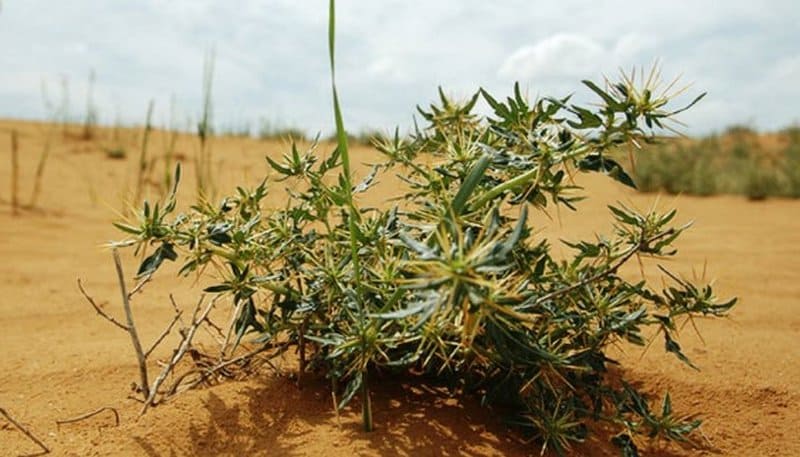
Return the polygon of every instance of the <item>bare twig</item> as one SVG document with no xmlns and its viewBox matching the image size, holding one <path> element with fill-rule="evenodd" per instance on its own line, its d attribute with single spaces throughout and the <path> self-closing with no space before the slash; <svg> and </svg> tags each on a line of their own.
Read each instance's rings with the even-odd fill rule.
<svg viewBox="0 0 800 457">
<path fill-rule="evenodd" d="M 19 172 L 18 149 L 18 136 L 16 130 L 12 130 L 11 135 L 11 196 L 12 214 L 17 215 L 19 210 L 18 191 L 18 178 Z"/>
<path fill-rule="evenodd" d="M 246 361 L 261 353 L 274 348 L 274 346 L 265 345 L 254 350 L 235 358 L 223 362 L 209 368 L 202 368 L 191 370 L 178 377 L 172 386 L 167 392 L 170 397 L 178 393 L 178 389 L 183 381 L 189 376 L 196 373 L 200 373 L 200 378 L 186 385 L 183 390 L 189 390 L 193 388 L 215 373 L 233 364 Z M 269 361 L 267 361 L 273 368 L 277 370 Z"/>
<path fill-rule="evenodd" d="M 49 448 L 45 444 L 22 425 L 18 422 L 4 409 L 0 407 L 0 413 L 12 424 L 19 430 L 27 436 L 27 437 L 41 448 L 45 454 L 51 452 Z"/>
<path fill-rule="evenodd" d="M 297 384 L 298 388 L 302 389 L 304 375 L 306 368 L 305 334 L 307 330 L 308 322 L 308 317 L 305 317 L 301 325 L 300 330 L 298 337 L 299 366 L 298 370 L 297 379 Z"/>
<path fill-rule="evenodd" d="M 147 358 L 152 352 L 163 340 L 171 331 L 175 324 L 179 321 L 181 317 L 182 311 L 178 311 L 173 319 L 167 327 L 162 333 L 154 342 L 150 348 L 145 352 L 144 357 Z"/>
<path fill-rule="evenodd" d="M 52 135 L 52 127 L 48 132 L 45 141 L 44 147 L 38 163 L 35 174 L 34 186 L 28 206 L 30 208 L 34 208 L 37 202 L 41 189 L 41 184 L 46 163 L 50 152 Z"/>
<path fill-rule="evenodd" d="M 207 328 L 203 327 L 210 336 L 216 340 L 222 345 L 225 335 L 221 327 L 216 324 L 207 316 L 205 319 L 205 321 L 208 325 L 210 327 L 216 331 L 217 335 Z M 174 297 L 170 293 L 170 300 L 173 308 L 176 312 L 180 312 L 179 308 L 175 302 Z M 180 321 L 183 325 L 183 321 L 181 318 Z"/>
<path fill-rule="evenodd" d="M 149 283 L 152 277 L 152 273 L 148 274 L 137 283 L 128 293 L 128 297 L 129 301 L 136 293 L 139 293 L 146 284 Z"/>
<path fill-rule="evenodd" d="M 130 302 L 130 297 L 126 288 L 122 266 L 118 252 L 115 247 L 112 251 L 122 298 L 127 320 L 127 329 L 130 335 L 137 358 L 139 366 L 142 392 L 145 398 L 149 398 L 150 394 L 147 369 L 146 360 L 134 322 Z"/>
<path fill-rule="evenodd" d="M 175 324 L 181 319 L 182 311 L 179 311 L 167 327 L 162 333 L 154 342 L 150 348 L 145 352 L 145 358 L 149 357 L 152 352 L 163 340 L 171 331 Z"/>
<path fill-rule="evenodd" d="M 86 299 L 99 315 L 118 327 L 128 332 L 128 327 L 117 320 L 113 317 L 104 312 L 96 303 L 92 297 L 87 293 L 83 287 L 80 279 L 77 280 L 79 290 L 80 290 L 83 295 Z"/>
<path fill-rule="evenodd" d="M 242 308 L 244 301 L 240 300 L 236 303 L 224 341 L 220 350 L 220 354 L 219 359 L 221 361 L 224 359 L 227 349 L 230 343 L 230 341 L 236 321 L 238 318 Z"/>
<path fill-rule="evenodd" d="M 225 334 L 221 327 L 216 324 L 208 317 L 204 320 L 208 325 L 216 331 L 219 337 L 224 338 Z"/>
<path fill-rule="evenodd" d="M 198 318 L 198 314 L 205 296 L 201 296 L 194 310 L 190 327 L 183 332 L 183 338 L 179 346 L 174 352 L 172 357 L 167 365 L 156 379 L 138 416 L 141 417 L 154 402 L 158 389 L 176 365 L 182 358 L 191 345 L 191 341 L 198 328 L 203 322 L 215 303 L 220 296 L 213 298 L 203 311 Z"/>
<path fill-rule="evenodd" d="M 72 418 L 60 420 L 55 421 L 58 426 L 65 424 L 78 422 L 92 417 L 101 413 L 105 411 L 110 411 L 113 413 L 115 421 L 115 426 L 119 426 L 120 422 L 119 413 L 115 408 L 111 407 L 102 407 L 94 411 L 77 416 Z"/>
</svg>

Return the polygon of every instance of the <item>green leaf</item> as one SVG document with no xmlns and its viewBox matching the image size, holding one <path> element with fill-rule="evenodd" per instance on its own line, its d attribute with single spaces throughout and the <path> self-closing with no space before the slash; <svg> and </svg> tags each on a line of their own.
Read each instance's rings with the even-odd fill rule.
<svg viewBox="0 0 800 457">
<path fill-rule="evenodd" d="M 622 457 L 639 457 L 638 450 L 632 438 L 627 434 L 622 434 L 613 437 L 611 441 L 615 446 L 619 448 L 621 453 Z"/>
<path fill-rule="evenodd" d="M 484 154 L 475 163 L 459 189 L 452 202 L 452 207 L 456 214 L 462 214 L 466 206 L 466 202 L 476 189 L 491 162 L 491 158 L 488 154 Z"/>
<path fill-rule="evenodd" d="M 272 168 L 281 174 L 287 177 L 293 175 L 293 171 L 289 168 L 283 166 L 272 159 L 268 156 L 265 156 L 267 161 Z"/>
<path fill-rule="evenodd" d="M 600 117 L 588 110 L 575 105 L 572 106 L 572 111 L 578 115 L 580 122 L 568 121 L 569 125 L 577 129 L 588 129 L 600 127 L 602 125 L 602 121 Z"/>
<path fill-rule="evenodd" d="M 177 255 L 172 244 L 168 242 L 164 242 L 149 256 L 144 260 L 137 271 L 136 278 L 140 278 L 147 275 L 155 272 L 165 260 L 173 261 L 177 259 Z"/>
<path fill-rule="evenodd" d="M 361 386 L 363 381 L 363 377 L 361 372 L 357 372 L 349 382 L 337 407 L 340 410 L 344 408 L 352 399 Z"/>
<path fill-rule="evenodd" d="M 129 233 L 135 235 L 140 235 L 142 231 L 138 228 L 125 224 L 116 222 L 112 222 L 113 225 L 119 229 L 127 233 Z"/>
<path fill-rule="evenodd" d="M 602 98 L 608 107 L 615 111 L 621 111 L 624 105 L 620 103 L 593 82 L 589 80 L 584 80 L 581 82 Z"/>
<path fill-rule="evenodd" d="M 637 226 L 643 223 L 643 219 L 634 214 L 629 213 L 629 212 L 611 205 L 608 205 L 609 210 L 611 211 L 617 220 L 625 224 Z"/>
<path fill-rule="evenodd" d="M 672 413 L 672 405 L 670 396 L 669 392 L 667 392 L 663 401 L 662 412 L 662 416 L 665 417 L 669 417 Z"/>
<path fill-rule="evenodd" d="M 624 170 L 621 165 L 612 159 L 605 157 L 598 153 L 591 153 L 582 159 L 578 165 L 580 170 L 587 171 L 601 172 L 609 176 L 619 182 L 635 189 L 637 188 L 633 180 Z"/>
<path fill-rule="evenodd" d="M 671 338 L 670 334 L 664 328 L 665 342 L 665 350 L 668 352 L 673 353 L 676 357 L 687 365 L 696 370 L 699 371 L 698 367 L 694 365 L 682 351 L 680 346 L 677 341 Z"/>
<path fill-rule="evenodd" d="M 692 107 L 701 100 L 708 94 L 704 92 L 694 99 L 694 100 L 684 107 L 669 113 L 669 117 L 683 112 L 691 108 Z"/>
<path fill-rule="evenodd" d="M 215 285 L 204 288 L 204 292 L 213 293 L 219 293 L 229 291 L 233 289 L 231 285 L 229 284 L 218 284 L 220 285 Z"/>
</svg>

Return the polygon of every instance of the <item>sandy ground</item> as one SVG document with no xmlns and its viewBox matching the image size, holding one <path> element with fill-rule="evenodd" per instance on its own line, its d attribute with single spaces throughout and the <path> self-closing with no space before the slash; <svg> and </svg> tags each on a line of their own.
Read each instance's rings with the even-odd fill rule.
<svg viewBox="0 0 800 457">
<path fill-rule="evenodd" d="M 536 448 L 517 441 L 490 411 L 483 410 L 476 401 L 448 399 L 407 382 L 375 391 L 375 433 L 361 433 L 356 411 L 335 417 L 326 382 L 312 382 L 300 391 L 289 381 L 266 372 L 252 379 L 191 391 L 135 420 L 140 405 L 126 398 L 138 372 L 127 335 L 98 317 L 81 297 L 75 284 L 78 277 L 111 314 L 121 311 L 110 252 L 100 245 L 121 235 L 110 225 L 133 188 L 139 138 L 136 131 L 123 131 L 115 142 L 109 129 L 91 143 L 56 132 L 39 206 L 12 217 L 9 201 L 9 130 L 20 132 L 21 201 L 28 202 L 39 153 L 52 126 L 0 120 L 0 405 L 46 442 L 55 455 L 128 455 L 161 456 L 203 455 L 336 456 L 373 455 L 530 455 Z M 661 353 L 658 343 L 643 355 L 634 347 L 619 355 L 631 379 L 648 385 L 647 391 L 658 397 L 669 388 L 677 410 L 703 414 L 703 432 L 713 446 L 702 450 L 652 446 L 643 454 L 657 456 L 714 455 L 769 456 L 800 456 L 800 385 L 800 201 L 771 200 L 753 203 L 738 197 L 690 198 L 661 197 L 662 207 L 678 206 L 681 221 L 694 220 L 696 226 L 679 241 L 680 256 L 668 266 L 688 277 L 705 275 L 714 280 L 720 296 L 738 295 L 742 300 L 729 319 L 699 322 L 704 342 L 688 329 L 682 333 L 684 349 L 702 369 L 697 373 Z M 565 212 L 534 221 L 546 236 L 573 237 L 609 227 L 606 205 L 619 200 L 642 208 L 654 204 L 657 196 L 634 194 L 600 177 L 583 181 L 593 194 L 576 215 Z M 282 144 L 220 137 L 213 142 L 220 191 L 229 192 L 235 183 L 256 184 L 267 170 L 262 156 L 284 151 Z M 167 270 L 134 302 L 144 340 L 156 338 L 171 313 L 166 294 L 174 292 L 179 303 L 187 305 L 194 299 L 188 284 Z M 36 453 L 36 446 L 0 417 L 0 456 Z M 118 409 L 122 423 L 116 428 L 109 412 L 79 423 L 57 426 L 55 421 L 107 406 Z M 601 433 L 575 451 L 577 455 L 617 455 Z M 101 148 L 122 144 L 130 151 L 126 160 L 109 159 Z M 192 158 L 197 147 L 190 138 L 181 138 L 177 146 L 178 155 Z M 187 202 L 194 187 L 189 159 L 182 195 Z M 163 154 L 165 139 L 155 134 L 151 143 L 152 154 Z M 367 149 L 354 151 L 363 162 L 373 157 Z M 644 267 L 649 279 L 659 281 L 652 264 Z M 136 259 L 126 258 L 126 269 L 132 274 Z M 170 353 L 166 346 L 154 358 L 164 360 Z"/>
</svg>

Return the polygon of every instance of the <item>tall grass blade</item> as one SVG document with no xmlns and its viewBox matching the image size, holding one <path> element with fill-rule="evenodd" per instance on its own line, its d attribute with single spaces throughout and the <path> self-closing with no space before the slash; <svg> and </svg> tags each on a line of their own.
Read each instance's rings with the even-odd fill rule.
<svg viewBox="0 0 800 457">
<path fill-rule="evenodd" d="M 357 290 L 357 299 L 359 307 L 359 316 L 363 330 L 366 318 L 361 301 L 362 296 L 361 283 L 361 268 L 358 253 L 359 249 L 357 237 L 357 222 L 359 218 L 359 214 L 354 205 L 352 194 L 352 181 L 347 134 L 344 124 L 335 81 L 335 0 L 330 0 L 329 7 L 329 32 L 328 36 L 331 77 L 334 111 L 337 134 L 337 148 L 342 160 L 346 203 L 349 208 L 349 215 L 348 220 L 350 236 L 350 247 L 353 265 L 353 272 Z M 365 371 L 362 387 L 362 413 L 364 430 L 368 432 L 373 430 L 371 403 L 369 399 L 369 388 Z"/>
</svg>

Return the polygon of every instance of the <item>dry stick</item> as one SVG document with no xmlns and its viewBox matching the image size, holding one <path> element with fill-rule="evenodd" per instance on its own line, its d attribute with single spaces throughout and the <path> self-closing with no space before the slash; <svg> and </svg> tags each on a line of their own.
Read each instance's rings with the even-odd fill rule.
<svg viewBox="0 0 800 457">
<path fill-rule="evenodd" d="M 18 422 L 4 409 L 0 407 L 0 413 L 19 430 L 27 436 L 31 440 L 35 443 L 46 453 L 51 453 L 50 449 L 39 439 Z"/>
<path fill-rule="evenodd" d="M 191 345 L 191 341 L 199 326 L 204 322 L 205 318 L 211 310 L 219 296 L 211 300 L 198 319 L 198 314 L 205 296 L 201 296 L 193 314 L 191 326 L 185 331 L 184 336 L 179 346 L 175 351 L 167 366 L 162 371 L 155 381 L 140 412 L 139 417 L 142 416 L 153 402 L 160 386 L 184 355 Z"/>
<path fill-rule="evenodd" d="M 236 321 L 239 317 L 244 301 L 240 299 L 235 306 L 225 339 L 222 345 L 220 352 L 219 360 L 222 361 L 225 356 Z"/>
<path fill-rule="evenodd" d="M 128 327 L 118 321 L 113 317 L 104 312 L 96 303 L 92 297 L 87 293 L 83 287 L 80 279 L 77 280 L 79 290 L 85 298 L 100 316 L 104 318 L 116 326 L 122 329 L 122 330 L 129 331 Z"/>
<path fill-rule="evenodd" d="M 152 352 L 163 340 L 171 331 L 174 325 L 179 321 L 181 317 L 182 311 L 178 311 L 177 313 L 171 322 L 158 338 L 154 342 L 150 348 L 145 352 L 144 357 L 147 358 Z"/>
<path fill-rule="evenodd" d="M 223 330 L 209 318 L 207 317 L 205 321 L 211 327 L 215 330 L 220 338 L 224 338 L 225 335 Z"/>
<path fill-rule="evenodd" d="M 34 208 L 37 202 L 41 189 L 41 184 L 45 167 L 49 154 L 51 146 L 51 132 L 49 132 L 45 141 L 45 144 L 37 166 L 35 175 L 34 186 L 30 200 L 28 204 L 28 208 Z"/>
<path fill-rule="evenodd" d="M 127 329 L 130 335 L 138 361 L 141 381 L 142 385 L 142 392 L 145 398 L 149 398 L 150 394 L 146 361 L 134 322 L 130 302 L 130 297 L 126 289 L 123 270 L 118 252 L 115 247 L 112 251 L 125 312 L 127 321 Z"/>
<path fill-rule="evenodd" d="M 18 200 L 18 177 L 19 173 L 18 152 L 18 138 L 16 130 L 12 130 L 11 135 L 11 194 L 12 214 L 17 216 L 19 203 Z"/>
<path fill-rule="evenodd" d="M 301 325 L 298 340 L 299 364 L 297 379 L 297 385 L 299 389 L 302 389 L 303 379 L 306 368 L 305 336 L 307 330 L 308 322 L 308 317 L 305 317 Z"/>
<path fill-rule="evenodd" d="M 72 418 L 60 420 L 55 421 L 58 427 L 59 425 L 78 422 L 89 418 L 108 410 L 112 412 L 114 416 L 115 420 L 115 426 L 120 426 L 120 420 L 118 411 L 112 407 L 102 407 L 94 411 L 77 416 Z"/>
<path fill-rule="evenodd" d="M 147 275 L 128 292 L 128 299 L 130 300 L 135 294 L 140 292 L 146 284 L 150 281 L 152 277 L 152 273 L 151 273 Z"/>
<path fill-rule="evenodd" d="M 200 378 L 191 383 L 187 384 L 184 390 L 189 390 L 196 386 L 208 377 L 228 366 L 232 364 L 247 360 L 269 349 L 274 349 L 270 346 L 263 346 L 252 351 L 240 356 L 218 364 L 210 368 L 204 368 L 191 370 L 178 377 L 172 386 L 167 392 L 168 395 L 173 396 L 177 394 L 181 383 L 185 378 L 192 374 L 197 373 L 201 374 Z M 277 369 L 269 360 L 265 361 L 275 370 L 277 371 Z"/>
<path fill-rule="evenodd" d="M 222 344 L 222 340 L 220 338 L 224 338 L 224 334 L 221 328 L 217 325 L 207 316 L 205 322 L 210 326 L 217 331 L 220 337 L 211 332 L 207 327 L 203 327 L 206 332 L 213 338 L 217 340 L 218 343 Z M 175 302 L 174 298 L 171 293 L 169 296 L 172 306 L 176 313 L 181 312 L 179 308 Z M 183 319 L 179 317 L 179 321 L 183 326 Z"/>
<path fill-rule="evenodd" d="M 138 167 L 137 181 L 135 193 L 135 201 L 139 203 L 145 182 L 145 174 L 148 168 L 147 157 L 148 142 L 152 127 L 151 120 L 155 101 L 151 100 L 148 105 L 144 131 Z"/>
</svg>

